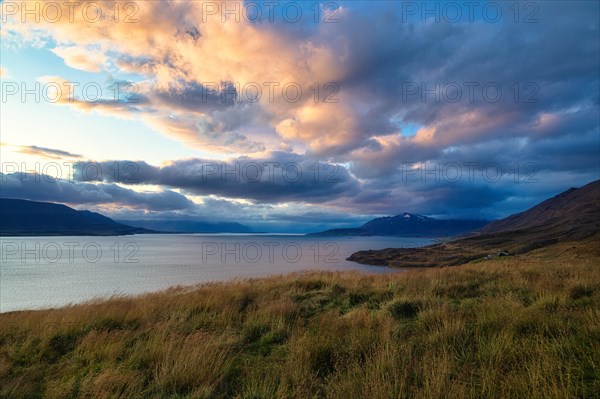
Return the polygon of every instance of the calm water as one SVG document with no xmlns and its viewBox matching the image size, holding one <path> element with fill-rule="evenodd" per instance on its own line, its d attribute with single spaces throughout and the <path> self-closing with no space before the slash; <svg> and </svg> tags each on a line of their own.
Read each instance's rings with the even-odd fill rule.
<svg viewBox="0 0 600 399">
<path fill-rule="evenodd" d="M 431 240 L 421 238 L 357 237 L 312 237 L 289 235 L 190 235 L 142 235 L 111 237 L 0 237 L 0 313 L 15 310 L 49 308 L 115 295 L 132 294 L 161 290 L 172 286 L 264 276 L 310 270 L 356 270 L 375 273 L 390 272 L 387 268 L 360 265 L 344 260 L 356 250 L 427 245 Z"/>
</svg>

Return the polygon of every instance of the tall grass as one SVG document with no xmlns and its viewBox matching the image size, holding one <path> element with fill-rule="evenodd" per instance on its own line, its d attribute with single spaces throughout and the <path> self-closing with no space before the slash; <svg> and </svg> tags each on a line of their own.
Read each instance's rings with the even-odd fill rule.
<svg viewBox="0 0 600 399">
<path fill-rule="evenodd" d="M 500 259 L 453 268 L 411 271 L 388 275 L 368 275 L 353 273 L 309 273 L 172 290 L 133 298 L 119 298 L 53 310 L 18 312 L 0 315 L 0 397 L 5 398 L 335 398 L 535 398 L 600 397 L 600 270 L 597 259 Z"/>
</svg>

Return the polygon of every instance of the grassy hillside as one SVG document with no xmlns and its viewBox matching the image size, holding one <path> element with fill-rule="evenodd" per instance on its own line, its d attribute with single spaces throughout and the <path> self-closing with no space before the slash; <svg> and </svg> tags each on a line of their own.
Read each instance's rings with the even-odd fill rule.
<svg viewBox="0 0 600 399">
<path fill-rule="evenodd" d="M 545 252 L 526 257 L 508 257 L 453 268 L 418 270 L 386 275 L 312 273 L 175 290 L 133 298 L 120 298 L 54 310 L 19 312 L 0 315 L 0 390 L 2 398 L 211 398 L 228 397 L 251 398 L 379 398 L 402 397 L 429 398 L 597 397 L 600 387 L 600 272 L 597 257 L 585 255 L 566 244 L 553 253 Z"/>
<path fill-rule="evenodd" d="M 401 268 L 422 267 L 454 266 L 486 257 L 504 253 L 523 255 L 559 245 L 566 242 L 575 242 L 586 245 L 593 244 L 592 250 L 600 260 L 600 202 L 600 179 L 578 189 L 572 188 L 541 203 L 525 211 L 491 223 L 482 228 L 478 234 L 417 248 L 391 248 L 379 250 L 364 250 L 353 253 L 348 259 L 363 264 L 387 266 Z"/>
</svg>

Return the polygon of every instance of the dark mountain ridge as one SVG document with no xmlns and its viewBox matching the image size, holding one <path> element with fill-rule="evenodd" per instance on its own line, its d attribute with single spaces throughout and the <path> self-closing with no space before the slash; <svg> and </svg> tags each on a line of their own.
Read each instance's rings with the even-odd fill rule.
<svg viewBox="0 0 600 399">
<path fill-rule="evenodd" d="M 0 235 L 5 236 L 73 235 L 96 235 L 100 236 L 157 233 L 250 233 L 254 232 L 250 227 L 234 222 L 210 222 L 183 220 L 156 220 L 116 221 L 99 213 L 83 210 L 76 210 L 65 205 L 61 204 L 16 199 L 0 198 Z"/>
<path fill-rule="evenodd" d="M 322 232 L 308 234 L 314 236 L 410 236 L 433 237 L 442 237 L 459 235 L 468 233 L 480 228 L 488 223 L 488 221 L 478 220 L 442 219 L 437 219 L 415 214 L 405 213 L 396 216 L 376 218 L 368 222 L 357 228 L 333 229 Z"/>
<path fill-rule="evenodd" d="M 512 231 L 523 231 L 555 233 L 565 239 L 582 239 L 594 234 L 600 230 L 600 179 L 580 188 L 571 188 L 523 212 L 515 214 L 500 220 L 489 223 L 479 231 L 483 234 L 491 234 Z"/>
<path fill-rule="evenodd" d="M 153 233 L 153 231 L 142 228 L 134 227 L 119 223 L 101 214 L 85 210 L 79 211 L 62 204 L 32 201 L 19 199 L 0 198 L 0 236 L 28 236 L 51 235 L 91 235 L 95 236 L 124 235 L 146 233 Z"/>
</svg>

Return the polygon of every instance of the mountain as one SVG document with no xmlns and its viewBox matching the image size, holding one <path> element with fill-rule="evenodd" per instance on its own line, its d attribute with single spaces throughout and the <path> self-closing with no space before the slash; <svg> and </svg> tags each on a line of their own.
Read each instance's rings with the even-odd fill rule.
<svg viewBox="0 0 600 399">
<path fill-rule="evenodd" d="M 146 228 L 162 232 L 195 233 L 252 233 L 253 231 L 250 227 L 234 222 L 208 222 L 184 220 L 119 220 L 119 222 L 129 225 L 142 228 Z"/>
<path fill-rule="evenodd" d="M 329 230 L 322 232 L 308 234 L 314 236 L 412 236 L 435 237 L 453 236 L 468 233 L 480 228 L 488 223 L 487 221 L 476 220 L 442 219 L 436 219 L 424 216 L 406 213 L 397 216 L 377 218 L 370 221 L 357 228 L 335 229 Z"/>
<path fill-rule="evenodd" d="M 79 211 L 61 204 L 15 199 L 0 198 L 0 236 L 28 236 L 51 235 L 92 235 L 96 236 L 119 235 L 146 233 L 153 233 L 150 230 L 134 227 L 119 223 L 101 214 L 85 210 Z"/>
<path fill-rule="evenodd" d="M 592 235 L 600 229 L 600 179 L 578 189 L 572 188 L 549 199 L 525 211 L 488 224 L 481 229 L 480 233 L 485 234 L 498 233 L 510 231 L 534 231 L 540 234 L 554 234 L 564 239 L 582 239 Z"/>
<path fill-rule="evenodd" d="M 580 248 L 585 248 L 600 257 L 600 179 L 580 188 L 572 188 L 525 211 L 485 225 L 476 233 L 468 237 L 420 248 L 396 248 L 360 251 L 353 254 L 347 259 L 358 263 L 399 267 L 423 267 L 460 265 L 471 261 L 488 260 L 500 256 L 522 255 L 526 254 L 530 255 L 557 256 L 566 254 L 571 257 L 579 256 Z"/>
</svg>

